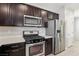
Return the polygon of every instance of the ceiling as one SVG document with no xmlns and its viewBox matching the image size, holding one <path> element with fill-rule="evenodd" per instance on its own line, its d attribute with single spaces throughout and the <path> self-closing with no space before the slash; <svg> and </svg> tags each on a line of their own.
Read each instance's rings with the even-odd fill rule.
<svg viewBox="0 0 79 59">
<path fill-rule="evenodd" d="M 57 8 L 58 9 L 62 7 L 68 7 L 75 10 L 75 9 L 79 9 L 79 3 L 30 3 L 28 4 L 32 5 L 43 8 L 47 7 L 52 8 Z"/>
<path fill-rule="evenodd" d="M 64 4 L 58 3 L 28 3 L 26 4 L 32 5 L 37 7 L 42 8 L 46 10 L 52 11 L 53 12 L 58 13 L 58 10 L 60 10 L 60 8 L 64 6 Z"/>
</svg>

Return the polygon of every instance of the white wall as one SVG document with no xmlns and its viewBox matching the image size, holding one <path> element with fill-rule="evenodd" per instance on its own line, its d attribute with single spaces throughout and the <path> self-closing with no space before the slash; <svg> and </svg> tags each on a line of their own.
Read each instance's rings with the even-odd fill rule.
<svg viewBox="0 0 79 59">
<path fill-rule="evenodd" d="M 69 8 L 65 8 L 65 38 L 66 48 L 67 48 L 73 45 L 74 37 L 74 11 L 73 10 Z"/>
<path fill-rule="evenodd" d="M 79 40 L 79 8 L 77 8 L 76 10 L 75 8 L 74 17 L 75 15 L 74 22 L 74 37 L 75 41 Z"/>
<path fill-rule="evenodd" d="M 37 7 L 42 8 L 46 10 L 53 11 L 51 12 L 59 13 L 60 7 L 63 7 L 64 4 L 62 3 L 63 4 L 59 3 L 29 3 L 27 4 L 32 5 Z"/>
<path fill-rule="evenodd" d="M 74 12 L 74 16 L 77 17 L 79 17 L 79 8 L 77 8 Z"/>
<path fill-rule="evenodd" d="M 74 21 L 74 37 L 75 41 L 79 41 L 79 18 L 75 18 Z"/>
</svg>

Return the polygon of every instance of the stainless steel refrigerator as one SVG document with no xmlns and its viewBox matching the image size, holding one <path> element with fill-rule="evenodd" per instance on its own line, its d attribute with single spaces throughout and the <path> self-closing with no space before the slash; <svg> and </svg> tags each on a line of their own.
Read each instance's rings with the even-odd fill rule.
<svg viewBox="0 0 79 59">
<path fill-rule="evenodd" d="M 46 35 L 52 36 L 53 37 L 52 42 L 52 53 L 55 55 L 65 50 L 65 46 L 64 33 L 64 23 L 59 21 L 60 20 L 54 19 L 56 20 L 49 20 L 48 23 L 48 28 L 46 28 Z"/>
</svg>

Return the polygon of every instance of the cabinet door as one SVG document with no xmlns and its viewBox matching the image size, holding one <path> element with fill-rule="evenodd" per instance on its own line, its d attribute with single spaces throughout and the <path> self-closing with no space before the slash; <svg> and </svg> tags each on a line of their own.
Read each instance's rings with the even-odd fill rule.
<svg viewBox="0 0 79 59">
<path fill-rule="evenodd" d="M 41 11 L 42 23 L 45 28 L 45 22 L 48 22 L 47 15 L 47 11 L 43 10 L 41 10 Z"/>
<path fill-rule="evenodd" d="M 19 42 L 21 43 L 16 43 L 10 44 L 2 45 L 2 49 L 4 50 L 0 50 L 4 53 L 4 55 L 8 54 L 6 55 L 13 56 L 25 56 L 26 55 L 25 46 L 25 42 Z"/>
<path fill-rule="evenodd" d="M 48 12 L 48 18 L 49 20 L 53 20 L 54 18 L 54 14 L 52 12 Z"/>
<path fill-rule="evenodd" d="M 15 2 L 14 4 L 10 4 L 10 10 L 11 18 L 13 22 L 13 25 L 18 26 L 23 26 L 24 13 L 24 9 L 25 5 L 21 4 L 16 4 Z"/>
<path fill-rule="evenodd" d="M 43 10 L 41 10 L 41 17 L 43 18 L 44 22 L 47 22 L 47 11 Z"/>
<path fill-rule="evenodd" d="M 33 16 L 33 8 L 34 7 L 27 5 L 25 7 L 25 15 L 28 15 Z"/>
<path fill-rule="evenodd" d="M 33 12 L 34 16 L 39 17 L 41 16 L 41 9 L 34 7 L 33 8 Z"/>
<path fill-rule="evenodd" d="M 52 18 L 56 19 L 59 19 L 59 14 L 54 13 L 54 17 Z"/>
<path fill-rule="evenodd" d="M 10 51 L 9 55 L 12 56 L 25 56 L 26 55 L 25 52 L 25 48 L 23 47 L 19 48 L 18 48 Z"/>
<path fill-rule="evenodd" d="M 51 53 L 52 53 L 52 39 L 50 38 L 48 39 L 46 39 L 45 44 L 45 55 L 47 55 Z"/>
<path fill-rule="evenodd" d="M 9 8 L 9 4 L 5 3 L 0 3 L 0 25 L 4 26 L 3 25 L 5 26 L 6 25 L 12 25 L 12 20 L 10 18 Z"/>
</svg>

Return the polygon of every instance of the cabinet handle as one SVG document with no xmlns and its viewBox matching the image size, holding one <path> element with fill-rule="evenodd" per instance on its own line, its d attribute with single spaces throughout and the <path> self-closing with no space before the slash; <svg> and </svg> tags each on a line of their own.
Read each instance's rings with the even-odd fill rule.
<svg viewBox="0 0 79 59">
<path fill-rule="evenodd" d="M 12 50 L 12 52 L 16 52 L 20 50 L 18 49 L 14 49 L 16 50 Z"/>
<path fill-rule="evenodd" d="M 10 46 L 13 48 L 20 47 L 17 45 L 13 46 Z"/>
</svg>

